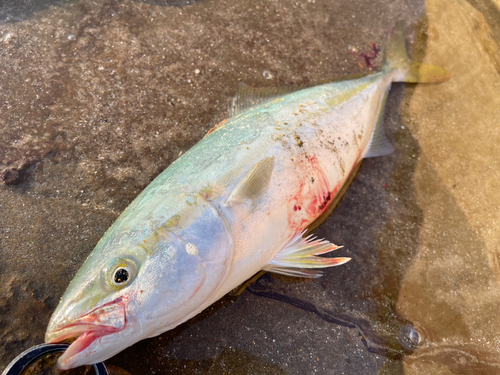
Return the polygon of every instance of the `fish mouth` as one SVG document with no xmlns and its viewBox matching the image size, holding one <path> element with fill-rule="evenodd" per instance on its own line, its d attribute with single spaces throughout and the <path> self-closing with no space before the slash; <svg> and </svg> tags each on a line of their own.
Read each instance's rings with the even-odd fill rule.
<svg viewBox="0 0 500 375">
<path fill-rule="evenodd" d="M 96 340 L 104 336 L 119 332 L 125 329 L 127 325 L 126 308 L 126 297 L 121 297 L 111 302 L 103 305 L 83 315 L 67 324 L 60 324 L 53 329 L 46 332 L 44 340 L 48 343 L 54 343 L 76 337 L 76 339 L 63 354 L 58 360 L 58 367 L 64 371 L 73 367 L 77 360 L 76 356 L 90 346 Z"/>
</svg>

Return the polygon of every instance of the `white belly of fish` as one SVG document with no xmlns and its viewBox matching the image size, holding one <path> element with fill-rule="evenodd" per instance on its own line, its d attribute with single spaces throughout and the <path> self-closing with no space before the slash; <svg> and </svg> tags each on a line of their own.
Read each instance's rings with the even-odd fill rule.
<svg viewBox="0 0 500 375">
<path fill-rule="evenodd" d="M 213 297 L 185 319 L 189 319 L 265 267 L 296 236 L 304 231 L 328 206 L 365 154 L 381 111 L 385 95 L 391 85 L 390 77 L 382 77 L 362 91 L 340 105 L 331 107 L 326 103 L 333 98 L 326 95 L 297 104 L 295 108 L 268 113 L 271 131 L 267 137 L 261 137 L 241 150 L 234 158 L 242 163 L 248 163 L 248 151 L 260 150 L 263 157 L 273 157 L 275 161 L 274 168 L 266 195 L 256 202 L 248 198 L 233 205 L 226 202 L 230 193 L 223 194 L 216 204 L 230 225 L 234 240 L 234 258 L 226 277 Z"/>
</svg>

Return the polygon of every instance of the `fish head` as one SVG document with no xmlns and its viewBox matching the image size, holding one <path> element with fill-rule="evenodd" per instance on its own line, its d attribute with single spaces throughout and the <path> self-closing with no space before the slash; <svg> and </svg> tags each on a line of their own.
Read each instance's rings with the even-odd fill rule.
<svg viewBox="0 0 500 375">
<path fill-rule="evenodd" d="M 110 229 L 87 259 L 70 284 L 50 320 L 45 337 L 45 342 L 52 343 L 71 338 L 77 338 L 58 360 L 58 366 L 63 369 L 100 362 L 116 354 L 139 340 L 157 335 L 174 327 L 199 312 L 217 289 L 227 273 L 232 245 L 227 228 L 217 215 L 217 210 L 209 204 L 203 202 L 181 213 L 187 218 L 179 220 L 180 215 L 176 215 L 174 220 L 163 220 L 160 224 L 150 225 L 148 230 L 135 231 L 124 241 L 122 236 L 112 235 L 120 232 L 120 223 Z M 126 247 L 123 243 L 132 243 Z"/>
</svg>

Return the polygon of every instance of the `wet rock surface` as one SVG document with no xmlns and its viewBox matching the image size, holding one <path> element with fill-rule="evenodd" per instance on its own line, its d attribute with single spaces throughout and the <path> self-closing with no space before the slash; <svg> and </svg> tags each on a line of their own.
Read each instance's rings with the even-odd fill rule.
<svg viewBox="0 0 500 375">
<path fill-rule="evenodd" d="M 311 281 L 264 275 L 238 297 L 228 296 L 185 324 L 158 337 L 142 341 L 107 361 L 117 373 L 146 374 L 182 373 L 187 374 L 425 374 L 470 373 L 478 368 L 486 374 L 498 372 L 498 297 L 498 196 L 494 192 L 499 185 L 496 125 L 498 95 L 492 96 L 498 80 L 497 49 L 499 24 L 494 14 L 470 18 L 475 9 L 496 9 L 494 4 L 460 2 L 458 9 L 449 6 L 449 19 L 463 20 L 457 30 L 436 15 L 442 3 L 436 0 L 425 3 L 308 0 L 294 2 L 246 1 L 85 1 L 3 2 L 0 13 L 0 369 L 26 348 L 42 342 L 48 320 L 70 280 L 108 227 L 149 182 L 225 117 L 238 82 L 263 87 L 317 82 L 326 78 L 371 73 L 361 55 L 375 43 L 384 50 L 387 32 L 398 19 L 403 19 L 411 52 L 418 61 L 426 57 L 457 73 L 452 82 L 428 87 L 396 84 L 390 93 L 384 117 L 384 129 L 397 150 L 390 156 L 366 160 L 334 214 L 314 233 L 344 247 L 336 253 L 354 258 L 346 265 L 328 270 L 323 278 Z M 462 111 L 479 92 L 462 97 L 457 94 L 480 76 L 485 91 L 480 112 Z M 465 45 L 449 45 L 455 39 L 442 37 L 449 31 L 481 36 Z M 457 121 L 475 118 L 476 134 L 471 127 L 457 131 Z M 468 61 L 456 54 L 467 47 Z M 419 333 L 420 343 L 411 334 L 413 325 Z M 471 68 L 474 57 L 483 63 Z M 381 56 L 373 62 L 380 68 Z"/>
</svg>

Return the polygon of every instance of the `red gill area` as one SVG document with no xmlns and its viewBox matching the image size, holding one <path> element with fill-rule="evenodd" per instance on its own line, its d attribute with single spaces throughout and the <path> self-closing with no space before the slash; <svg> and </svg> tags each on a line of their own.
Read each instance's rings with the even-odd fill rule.
<svg viewBox="0 0 500 375">
<path fill-rule="evenodd" d="M 300 186 L 296 194 L 291 197 L 288 203 L 288 224 L 290 231 L 294 234 L 303 230 L 321 214 L 340 188 L 340 184 L 332 188 L 330 186 L 326 174 L 319 164 L 317 156 L 306 156 L 306 159 L 299 168 L 302 173 Z"/>
<path fill-rule="evenodd" d="M 362 150 L 359 149 L 354 163 L 351 168 L 348 175 L 334 186 L 330 187 L 329 181 L 323 169 L 319 164 L 317 156 L 306 156 L 306 160 L 301 162 L 299 169 L 302 173 L 300 186 L 296 194 L 291 197 L 288 202 L 288 228 L 292 237 L 304 230 L 327 209 L 330 204 L 341 189 L 344 183 L 353 171 L 361 158 Z"/>
</svg>

